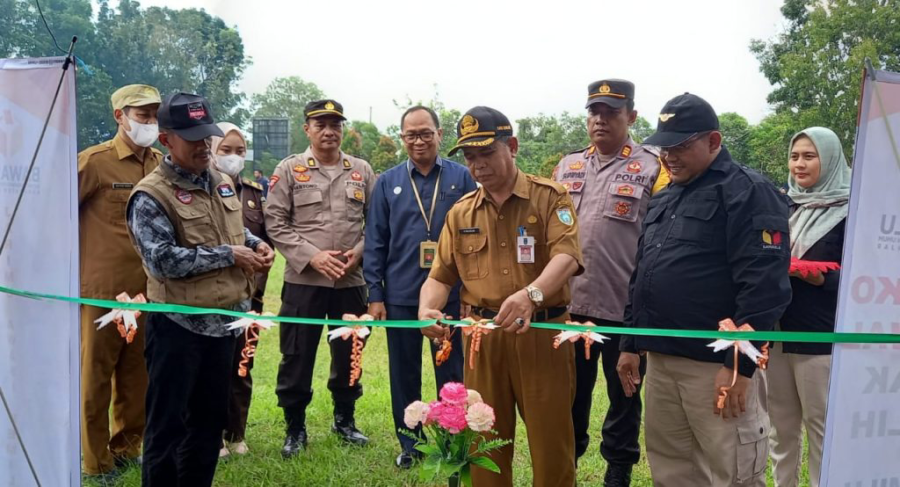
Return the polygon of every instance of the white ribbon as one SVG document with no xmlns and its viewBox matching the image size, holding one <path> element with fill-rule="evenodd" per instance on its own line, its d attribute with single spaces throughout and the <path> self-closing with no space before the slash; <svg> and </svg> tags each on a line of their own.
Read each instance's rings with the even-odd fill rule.
<svg viewBox="0 0 900 487">
<path fill-rule="evenodd" d="M 245 317 L 223 325 L 229 330 L 241 329 L 241 330 L 245 331 L 250 327 L 255 324 L 264 329 L 269 329 L 277 325 L 271 320 L 254 319 Z M 273 313 L 267 312 L 260 316 L 275 316 Z M 247 314 L 259 315 L 256 311 L 252 311 Z"/>
</svg>

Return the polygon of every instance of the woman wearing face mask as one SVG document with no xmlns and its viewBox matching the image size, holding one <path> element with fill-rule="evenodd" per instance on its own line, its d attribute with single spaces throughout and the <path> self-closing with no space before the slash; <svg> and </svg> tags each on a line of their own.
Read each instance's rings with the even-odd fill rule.
<svg viewBox="0 0 900 487">
<path fill-rule="evenodd" d="M 237 197 L 241 200 L 244 226 L 252 233 L 270 244 L 266 234 L 263 213 L 265 199 L 262 186 L 253 180 L 241 177 L 245 162 L 246 142 L 239 128 L 232 123 L 222 122 L 217 124 L 224 134 L 224 137 L 212 137 L 211 151 L 214 156 L 213 163 L 218 170 L 229 175 L 235 183 Z M 245 432 L 251 397 L 252 379 L 250 373 L 254 359 L 249 359 L 246 365 L 247 374 L 244 378 L 237 374 L 239 364 L 243 358 L 241 353 L 245 345 L 246 336 L 242 334 L 236 342 L 231 384 L 231 396 L 228 409 L 228 421 L 224 434 L 224 443 L 219 456 L 224 457 L 230 454 L 245 454 L 249 451 L 245 441 Z M 261 313 L 263 308 L 263 300 L 267 279 L 267 273 L 256 273 L 256 291 L 252 300 L 251 310 Z"/>
<path fill-rule="evenodd" d="M 805 343 L 780 343 L 773 346 L 767 374 L 769 410 L 772 426 L 770 441 L 776 487 L 791 487 L 799 485 L 802 448 L 801 426 L 805 427 L 809 449 L 809 486 L 818 486 L 822 455 L 826 404 L 831 358 L 831 344 Z M 791 256 L 807 261 L 840 262 L 842 257 L 845 222 L 847 216 L 851 173 L 838 138 L 834 132 L 826 128 L 811 127 L 793 136 L 790 147 L 788 196 L 792 201 L 790 224 Z M 780 322 L 780 329 L 787 331 L 834 331 L 840 270 L 802 276 L 796 272 L 791 274 L 793 299 Z"/>
</svg>

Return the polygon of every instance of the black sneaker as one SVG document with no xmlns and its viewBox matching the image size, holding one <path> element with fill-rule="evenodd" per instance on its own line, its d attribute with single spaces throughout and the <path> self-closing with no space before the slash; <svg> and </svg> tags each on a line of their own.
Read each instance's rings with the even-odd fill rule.
<svg viewBox="0 0 900 487">
<path fill-rule="evenodd" d="M 306 429 L 295 432 L 288 432 L 285 439 L 281 454 L 284 459 L 289 459 L 294 457 L 307 448 L 308 442 Z"/>
<path fill-rule="evenodd" d="M 619 464 L 609 463 L 604 476 L 604 487 L 629 487 L 631 483 L 632 471 L 632 465 L 628 464 Z"/>
<path fill-rule="evenodd" d="M 405 470 L 412 468 L 417 461 L 421 458 L 422 454 L 417 451 L 413 451 L 403 450 L 400 455 L 396 458 L 395 463 L 398 468 Z"/>
</svg>

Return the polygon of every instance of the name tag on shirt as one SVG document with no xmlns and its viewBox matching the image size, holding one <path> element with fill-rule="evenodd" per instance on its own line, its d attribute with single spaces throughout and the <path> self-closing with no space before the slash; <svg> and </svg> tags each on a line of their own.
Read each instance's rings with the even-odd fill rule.
<svg viewBox="0 0 900 487">
<path fill-rule="evenodd" d="M 474 227 L 476 228 L 463 228 L 459 230 L 460 234 L 479 234 L 480 232 L 480 228 Z"/>
<path fill-rule="evenodd" d="M 430 269 L 433 265 L 435 259 L 437 247 L 437 242 L 429 241 L 420 242 L 420 268 L 426 269 Z"/>
<path fill-rule="evenodd" d="M 129 183 L 114 183 L 116 182 L 112 183 L 112 189 L 133 189 L 134 185 L 135 184 Z"/>
<path fill-rule="evenodd" d="M 534 248 L 535 240 L 533 236 L 519 236 L 517 239 L 517 262 L 521 264 L 534 264 Z"/>
</svg>

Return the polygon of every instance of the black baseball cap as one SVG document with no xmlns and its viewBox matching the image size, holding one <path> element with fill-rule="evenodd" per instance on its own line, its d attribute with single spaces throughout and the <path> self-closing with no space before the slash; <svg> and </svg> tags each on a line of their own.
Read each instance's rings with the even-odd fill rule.
<svg viewBox="0 0 900 487">
<path fill-rule="evenodd" d="M 176 93 L 166 97 L 162 102 L 158 111 L 158 124 L 161 129 L 169 129 L 173 131 L 180 137 L 189 141 L 198 141 L 213 136 L 224 137 L 222 130 L 215 124 L 208 101 L 203 97 L 198 95 L 185 93 Z"/>
<path fill-rule="evenodd" d="M 315 118 L 326 116 L 335 116 L 343 120 L 347 120 L 343 113 L 343 108 L 341 104 L 333 100 L 327 99 L 325 100 L 317 100 L 309 102 L 305 107 L 304 114 L 306 119 Z"/>
<path fill-rule="evenodd" d="M 665 148 L 679 145 L 696 134 L 719 129 L 719 120 L 714 110 L 710 104 L 700 97 L 686 92 L 668 101 L 660 113 L 656 133 L 645 139 L 642 143 Z"/>
<path fill-rule="evenodd" d="M 467 111 L 457 124 L 457 143 L 449 152 L 450 157 L 463 147 L 483 147 L 492 144 L 496 137 L 513 136 L 512 125 L 507 117 L 498 110 L 483 106 L 477 106 Z"/>
<path fill-rule="evenodd" d="M 628 101 L 633 101 L 634 97 L 634 84 L 629 81 L 618 79 L 607 79 L 593 82 L 588 87 L 588 99 L 585 108 L 597 103 L 603 103 L 614 108 L 619 108 L 625 106 Z"/>
</svg>

